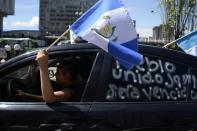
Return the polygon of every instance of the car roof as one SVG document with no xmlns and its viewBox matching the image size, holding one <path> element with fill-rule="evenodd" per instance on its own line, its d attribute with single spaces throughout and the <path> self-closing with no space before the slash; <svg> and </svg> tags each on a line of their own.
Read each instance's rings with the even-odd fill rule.
<svg viewBox="0 0 197 131">
<path fill-rule="evenodd" d="M 48 50 L 49 54 L 54 52 L 58 52 L 68 50 L 95 50 L 93 49 L 98 50 L 100 49 L 96 46 L 92 44 L 84 43 L 86 44 L 82 43 L 79 43 L 81 44 L 72 44 L 61 46 L 54 46 L 52 47 Z M 28 57 L 35 56 L 39 50 L 46 49 L 46 47 L 44 48 L 38 48 L 34 50 L 29 51 L 18 56 L 12 58 L 5 62 L 6 63 L 0 64 L 0 68 L 2 68 L 8 64 L 17 61 L 24 59 Z"/>
<path fill-rule="evenodd" d="M 197 58 L 193 56 L 185 54 L 184 52 L 174 50 L 170 49 L 163 48 L 149 45 L 139 44 L 139 52 L 144 53 L 142 54 L 147 54 L 159 57 L 163 57 L 169 59 L 169 60 L 178 61 L 179 63 L 183 63 L 183 64 L 191 66 L 196 67 L 197 63 Z M 93 50 L 98 51 L 101 49 L 93 44 L 89 43 L 78 43 L 76 44 L 71 44 L 59 46 L 54 46 L 52 47 L 48 50 L 49 54 L 52 53 L 59 52 L 67 50 Z M 0 64 L 0 69 L 8 65 L 10 64 L 8 63 L 13 63 L 13 62 L 21 60 L 28 57 L 34 56 L 36 55 L 38 50 L 42 49 L 46 49 L 45 48 L 42 48 L 38 49 L 31 51 L 25 53 L 15 57 L 9 60 L 2 64 Z"/>
</svg>

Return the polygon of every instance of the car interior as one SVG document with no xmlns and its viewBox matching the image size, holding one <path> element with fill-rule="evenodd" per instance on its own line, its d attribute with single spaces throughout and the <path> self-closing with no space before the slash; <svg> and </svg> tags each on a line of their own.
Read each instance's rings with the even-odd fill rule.
<svg viewBox="0 0 197 131">
<path fill-rule="evenodd" d="M 34 62 L 27 65 L 21 67 L 12 72 L 9 73 L 0 79 L 0 101 L 3 102 L 36 102 L 36 100 L 31 100 L 33 99 L 23 97 L 19 95 L 17 95 L 17 90 L 19 89 L 25 92 L 36 95 L 41 95 L 40 80 L 39 65 L 35 62 Z M 79 99 L 75 101 L 81 101 L 82 95 L 83 95 L 86 84 L 88 78 L 93 65 L 96 54 L 93 55 L 69 55 L 63 58 L 57 58 L 49 59 L 48 63 L 49 77 L 51 81 L 53 88 L 57 88 L 54 86 L 57 86 L 56 81 L 55 72 L 56 74 L 56 64 L 61 61 L 64 60 L 71 59 L 76 61 L 78 66 L 77 89 L 80 93 L 77 93 Z"/>
</svg>

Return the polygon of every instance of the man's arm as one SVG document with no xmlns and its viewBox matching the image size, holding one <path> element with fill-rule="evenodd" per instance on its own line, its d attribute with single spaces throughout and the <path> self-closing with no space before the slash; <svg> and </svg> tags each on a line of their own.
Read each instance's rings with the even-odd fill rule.
<svg viewBox="0 0 197 131">
<path fill-rule="evenodd" d="M 43 97 L 39 95 L 29 94 L 30 93 L 25 93 L 25 95 L 24 96 L 33 100 L 39 101 L 43 101 Z"/>
<path fill-rule="evenodd" d="M 56 101 L 62 101 L 69 100 L 70 97 L 71 99 L 73 95 L 73 91 L 69 89 L 65 89 L 61 91 L 55 91 L 54 94 L 56 97 Z M 37 101 L 44 101 L 42 96 L 40 95 L 36 95 L 24 92 L 22 90 L 18 89 L 17 92 L 16 96 L 17 94 L 17 96 L 21 96 L 25 98 L 31 99 Z M 66 98 L 64 97 L 67 96 Z"/>
<path fill-rule="evenodd" d="M 17 92 L 16 96 L 17 94 L 17 96 L 21 96 L 25 98 L 29 98 L 33 100 L 39 101 L 43 101 L 43 97 L 39 95 L 35 95 L 28 93 L 21 91 L 23 90 L 18 89 Z"/>
<path fill-rule="evenodd" d="M 69 101 L 71 99 L 73 92 L 71 89 L 66 89 L 59 91 L 54 92 L 54 90 L 53 90 L 49 76 L 48 67 L 46 68 L 40 68 L 40 72 L 41 84 L 41 89 L 43 97 L 44 100 L 48 103 L 50 103 L 58 101 Z"/>
<path fill-rule="evenodd" d="M 71 97 L 71 93 L 67 90 L 65 90 L 54 92 L 49 76 L 48 65 L 48 56 L 46 51 L 41 51 L 43 52 L 38 52 L 36 59 L 38 62 L 40 66 L 40 76 L 41 84 L 41 88 L 43 99 L 46 103 L 50 103 L 58 101 L 65 101 L 70 99 Z"/>
<path fill-rule="evenodd" d="M 48 103 L 55 102 L 56 100 L 52 86 L 50 81 L 48 69 L 48 56 L 46 51 L 44 50 L 39 52 L 38 53 L 36 59 L 38 62 L 40 66 L 40 76 L 41 84 L 41 88 L 43 99 L 44 101 Z"/>
</svg>

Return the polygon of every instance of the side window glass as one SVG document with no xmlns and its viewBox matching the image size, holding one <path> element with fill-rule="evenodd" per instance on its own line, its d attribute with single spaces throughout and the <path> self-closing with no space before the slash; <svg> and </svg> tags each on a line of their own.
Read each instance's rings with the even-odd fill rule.
<svg viewBox="0 0 197 131">
<path fill-rule="evenodd" d="M 37 82 L 36 75 L 34 71 L 35 71 L 37 65 L 34 63 L 24 63 L 23 65 L 19 65 L 24 67 L 12 67 L 16 69 L 14 71 L 10 70 L 8 74 L 1 78 L 0 83 L 0 88 L 1 86 L 0 93 L 0 101 L 4 102 L 8 101 L 10 102 L 12 101 L 17 102 L 26 101 L 26 99 L 16 95 L 17 94 L 16 90 L 21 90 L 25 92 L 35 94 L 35 93 L 38 88 L 36 88 L 37 86 Z"/>
<path fill-rule="evenodd" d="M 145 55 L 143 60 L 140 65 L 136 66 L 130 70 L 125 70 L 119 66 L 118 62 L 114 60 L 112 63 L 111 74 L 109 80 L 108 88 L 106 94 L 106 101 L 186 101 L 187 97 L 187 87 L 193 85 L 194 81 L 191 75 L 188 74 L 188 67 L 180 63 L 162 58 L 157 58 L 159 57 Z"/>
<path fill-rule="evenodd" d="M 4 76 L 4 78 L 9 77 L 17 78 L 24 79 L 27 75 L 29 69 L 29 65 L 24 67 L 23 67 L 12 72 Z"/>
</svg>

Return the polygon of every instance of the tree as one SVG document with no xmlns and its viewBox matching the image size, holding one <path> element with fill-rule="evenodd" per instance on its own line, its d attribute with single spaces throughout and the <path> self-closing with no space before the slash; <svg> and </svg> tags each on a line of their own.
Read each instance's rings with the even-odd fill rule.
<svg viewBox="0 0 197 131">
<path fill-rule="evenodd" d="M 162 13 L 164 29 L 164 37 L 166 41 L 166 42 L 170 42 L 170 38 L 172 37 L 173 34 L 174 39 L 177 39 L 186 34 L 189 32 L 190 32 L 197 28 L 197 0 L 160 0 L 160 5 Z"/>
</svg>

